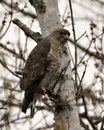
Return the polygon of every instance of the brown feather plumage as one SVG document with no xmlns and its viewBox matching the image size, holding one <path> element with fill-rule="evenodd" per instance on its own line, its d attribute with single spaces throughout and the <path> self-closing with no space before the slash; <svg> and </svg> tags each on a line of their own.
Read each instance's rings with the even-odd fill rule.
<svg viewBox="0 0 104 130">
<path fill-rule="evenodd" d="M 20 84 L 20 88 L 25 91 L 25 95 L 24 100 L 22 107 L 22 111 L 26 113 L 26 111 L 29 105 L 32 101 L 33 99 L 33 95 L 42 93 L 41 92 L 41 87 L 48 87 L 49 83 L 52 78 L 56 73 L 61 64 L 62 59 L 64 52 L 64 46 L 68 39 L 68 36 L 70 36 L 70 34 L 67 30 L 63 29 L 58 29 L 53 32 L 47 37 L 42 40 L 32 51 L 28 57 L 26 64 L 23 71 L 23 76 L 21 79 Z"/>
</svg>

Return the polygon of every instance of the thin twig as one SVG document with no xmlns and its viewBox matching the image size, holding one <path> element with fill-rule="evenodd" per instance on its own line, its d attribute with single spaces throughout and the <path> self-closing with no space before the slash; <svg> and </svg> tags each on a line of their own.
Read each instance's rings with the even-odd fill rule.
<svg viewBox="0 0 104 130">
<path fill-rule="evenodd" d="M 79 44 L 80 43 L 77 43 L 77 47 L 88 54 L 89 55 L 99 60 L 104 60 L 104 54 L 99 54 L 99 55 L 94 52 L 88 50 L 88 47 L 87 49 Z M 73 40 L 69 38 L 70 44 L 71 42 L 74 46 L 75 44 Z"/>
<path fill-rule="evenodd" d="M 5 68 L 12 74 L 17 77 L 20 78 L 20 76 L 19 76 L 9 68 L 7 66 L 0 58 L 0 64 Z"/>
<path fill-rule="evenodd" d="M 81 64 L 83 60 L 87 54 L 87 53 L 90 48 L 92 44 L 92 40 L 91 40 L 89 45 L 85 52 L 85 53 L 82 57 L 78 64 L 77 63 L 77 68 L 80 64 L 80 62 Z"/>
<path fill-rule="evenodd" d="M 10 5 L 11 11 L 10 13 L 9 11 L 10 17 L 10 19 L 7 27 L 3 34 L 0 36 L 0 39 L 2 39 L 5 35 L 9 29 L 12 22 L 13 14 L 12 1 Z"/>
<path fill-rule="evenodd" d="M 14 4 L 13 3 L 12 7 L 14 10 L 19 12 L 25 15 L 26 16 L 33 17 L 31 18 L 37 19 L 37 17 L 34 13 L 25 11 L 26 10 L 21 9 L 17 6 Z M 10 2 L 9 4 L 6 0 L 0 0 L 0 3 L 2 3 L 8 7 L 11 8 Z"/>
<path fill-rule="evenodd" d="M 83 37 L 86 33 L 86 31 L 76 40 L 77 41 Z"/>
<path fill-rule="evenodd" d="M 69 0 L 69 3 L 71 15 L 72 27 L 74 40 L 75 48 L 75 86 L 78 90 L 77 85 L 78 87 L 77 82 L 77 46 L 76 37 L 74 23 L 73 12 L 72 7 L 71 0 Z"/>
<path fill-rule="evenodd" d="M 23 59 L 21 60 L 25 61 L 24 57 L 21 55 L 17 53 L 13 50 L 7 47 L 1 43 L 0 42 L 0 47 L 9 52 L 16 56 L 18 58 Z"/>
<path fill-rule="evenodd" d="M 85 68 L 82 76 L 80 82 L 79 86 L 81 86 L 83 80 L 86 72 L 87 66 L 87 64 L 85 64 Z"/>
</svg>

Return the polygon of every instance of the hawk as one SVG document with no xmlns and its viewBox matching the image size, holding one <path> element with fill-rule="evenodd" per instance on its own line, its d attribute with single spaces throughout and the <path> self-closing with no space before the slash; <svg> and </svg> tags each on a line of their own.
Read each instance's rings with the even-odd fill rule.
<svg viewBox="0 0 104 130">
<path fill-rule="evenodd" d="M 20 88 L 25 91 L 23 104 L 22 105 L 22 112 L 26 113 L 27 109 L 29 105 L 33 100 L 33 97 L 35 97 L 36 102 L 40 97 L 41 96 L 38 96 L 43 94 L 42 88 L 47 88 L 49 85 L 51 80 L 55 75 L 61 65 L 62 58 L 64 54 L 65 43 L 67 42 L 70 35 L 69 31 L 66 30 L 61 28 L 54 31 L 48 36 L 41 41 L 31 52 L 28 57 L 24 68 L 23 71 L 23 75 L 20 81 Z"/>
</svg>

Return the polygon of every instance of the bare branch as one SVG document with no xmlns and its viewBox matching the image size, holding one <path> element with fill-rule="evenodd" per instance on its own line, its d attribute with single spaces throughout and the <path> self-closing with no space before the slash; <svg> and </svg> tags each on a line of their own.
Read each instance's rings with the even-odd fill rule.
<svg viewBox="0 0 104 130">
<path fill-rule="evenodd" d="M 89 55 L 95 58 L 100 60 L 104 60 L 104 55 L 102 54 L 100 55 L 99 53 L 99 55 L 94 52 L 90 51 L 84 47 L 83 47 L 79 44 L 77 44 L 77 47 L 88 54 Z M 74 41 L 71 39 L 69 39 L 70 43 L 73 43 L 71 44 L 75 45 Z"/>
<path fill-rule="evenodd" d="M 27 12 L 22 9 L 17 8 L 17 7 L 14 3 L 12 6 L 13 9 L 18 11 L 27 16 L 29 16 L 35 19 L 38 17 L 34 14 L 30 12 Z M 8 2 L 4 0 L 0 0 L 0 2 L 4 4 L 10 8 L 11 8 L 11 4 L 7 3 Z"/>
<path fill-rule="evenodd" d="M 71 0 L 69 0 L 69 3 L 71 15 L 72 27 L 74 40 L 75 50 L 75 66 L 74 64 L 75 70 L 75 86 L 78 90 L 77 76 L 77 47 L 76 36 L 74 24 L 73 12 L 72 7 Z"/>
<path fill-rule="evenodd" d="M 14 25 L 15 24 L 24 31 L 25 35 L 31 38 L 37 42 L 41 41 L 42 39 L 42 37 L 40 33 L 38 32 L 36 33 L 31 30 L 23 23 L 18 19 L 16 17 L 13 21 Z"/>
<path fill-rule="evenodd" d="M 20 78 L 17 74 L 7 67 L 7 66 L 0 58 L 0 64 L 5 68 L 12 74 L 17 77 Z"/>
<path fill-rule="evenodd" d="M 0 47 L 14 55 L 18 58 L 23 59 L 21 60 L 25 61 L 24 57 L 22 57 L 24 56 L 17 53 L 11 49 L 6 47 L 6 46 L 1 43 L 0 42 Z"/>
</svg>

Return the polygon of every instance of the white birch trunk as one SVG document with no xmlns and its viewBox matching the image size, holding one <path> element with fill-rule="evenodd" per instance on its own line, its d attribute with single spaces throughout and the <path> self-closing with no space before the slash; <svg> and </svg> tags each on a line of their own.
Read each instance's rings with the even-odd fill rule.
<svg viewBox="0 0 104 130">
<path fill-rule="evenodd" d="M 44 1 L 46 4 L 46 12 L 42 14 L 38 14 L 40 13 L 36 14 L 38 15 L 38 19 L 40 26 L 43 38 L 44 37 L 45 37 L 51 33 L 54 29 L 62 27 L 61 26 L 59 15 L 58 7 L 57 0 L 44 0 Z"/>
<path fill-rule="evenodd" d="M 62 85 L 59 93 L 61 97 L 62 102 L 63 102 L 70 105 L 73 109 L 70 111 L 66 108 L 62 113 L 62 111 L 54 115 L 55 117 L 55 121 L 54 130 L 81 130 L 79 118 L 78 114 L 78 110 L 75 99 L 75 95 L 74 84 L 72 78 L 71 72 L 71 68 L 70 63 L 65 74 L 66 79 L 65 80 L 65 81 Z M 60 22 L 58 6 L 57 0 L 44 0 L 44 1 L 46 4 L 46 12 L 41 14 L 37 13 L 38 19 L 42 33 L 43 37 L 45 37 L 51 33 L 55 28 L 61 28 L 62 26 Z M 61 67 L 61 69 L 67 66 L 67 65 L 70 60 L 69 52 L 67 53 L 69 54 L 63 57 L 63 61 Z M 59 88 L 59 84 L 58 83 L 56 88 L 55 86 L 55 93 L 58 88 Z M 60 69 L 59 70 L 60 72 Z"/>
</svg>

